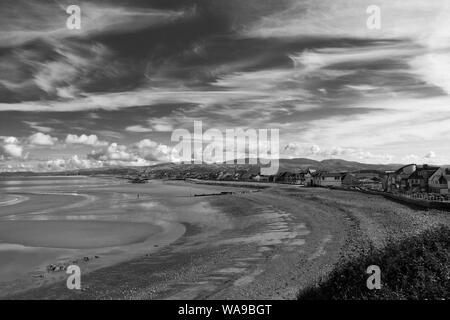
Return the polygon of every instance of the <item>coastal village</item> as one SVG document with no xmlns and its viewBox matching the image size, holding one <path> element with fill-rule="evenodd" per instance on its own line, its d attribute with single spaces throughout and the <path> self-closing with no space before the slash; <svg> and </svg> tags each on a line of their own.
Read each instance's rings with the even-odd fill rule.
<svg viewBox="0 0 450 320">
<path fill-rule="evenodd" d="M 192 166 L 178 171 L 174 170 L 144 171 L 130 180 L 135 183 L 144 182 L 149 179 L 160 179 L 183 180 L 190 179 L 224 181 L 249 182 L 270 183 L 289 184 L 310 187 L 319 187 L 385 193 L 416 199 L 435 201 L 450 201 L 450 167 L 443 167 L 428 165 L 409 164 L 392 171 L 380 170 L 360 170 L 348 172 L 344 171 L 327 171 L 312 169 L 302 169 L 280 172 L 276 175 L 268 176 L 261 175 L 257 167 L 235 165 L 227 170 L 222 167 L 217 168 L 199 167 Z"/>
</svg>

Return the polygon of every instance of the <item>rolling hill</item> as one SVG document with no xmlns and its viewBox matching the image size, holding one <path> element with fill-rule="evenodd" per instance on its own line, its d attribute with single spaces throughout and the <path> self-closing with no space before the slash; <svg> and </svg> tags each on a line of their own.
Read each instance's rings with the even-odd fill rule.
<svg viewBox="0 0 450 320">
<path fill-rule="evenodd" d="M 120 176 L 142 174 L 157 178 L 172 177 L 181 177 L 192 176 L 202 175 L 203 176 L 214 175 L 221 172 L 245 173 L 258 174 L 260 170 L 260 165 L 248 164 L 250 159 L 245 159 L 246 164 L 191 164 L 163 163 L 145 167 L 109 167 L 90 169 L 84 169 L 67 171 L 38 173 L 32 172 L 16 172 L 0 173 L 0 176 L 12 176 L 43 175 L 70 175 L 74 174 L 83 175 L 109 175 Z M 279 164 L 279 173 L 286 172 L 297 172 L 308 169 L 312 169 L 322 171 L 349 171 L 372 170 L 386 171 L 398 169 L 401 165 L 399 164 L 390 164 L 386 165 L 378 164 L 368 164 L 338 159 L 329 159 L 320 161 L 304 158 L 296 158 L 294 159 L 280 159 Z"/>
</svg>

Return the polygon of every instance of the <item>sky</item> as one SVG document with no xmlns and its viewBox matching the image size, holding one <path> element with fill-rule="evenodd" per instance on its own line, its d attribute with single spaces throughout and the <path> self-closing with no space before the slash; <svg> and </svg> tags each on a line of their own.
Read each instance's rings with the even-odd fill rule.
<svg viewBox="0 0 450 320">
<path fill-rule="evenodd" d="M 450 3 L 446 0 L 250 0 L 223 0 L 31 1 L 0 1 L 0 171 L 45 171 L 125 165 L 142 166 L 171 160 L 171 134 L 176 129 L 193 130 L 194 121 L 202 121 L 203 129 L 279 129 L 281 157 L 321 159 L 336 158 L 367 163 L 415 163 L 450 164 L 450 53 Z M 78 5 L 81 10 L 81 28 L 73 31 L 66 26 L 68 5 Z M 368 28 L 367 21 L 373 13 L 366 10 L 371 4 L 380 7 L 380 29 Z"/>
</svg>

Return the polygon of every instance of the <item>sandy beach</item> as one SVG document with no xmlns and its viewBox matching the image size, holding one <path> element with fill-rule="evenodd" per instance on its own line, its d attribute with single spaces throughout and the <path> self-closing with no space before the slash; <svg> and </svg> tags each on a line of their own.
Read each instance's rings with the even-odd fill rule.
<svg viewBox="0 0 450 320">
<path fill-rule="evenodd" d="M 233 186 L 219 186 L 157 181 L 142 185 L 110 185 L 107 190 L 85 189 L 84 193 L 97 197 L 85 203 L 86 207 L 59 212 L 40 213 L 37 220 L 32 215 L 20 214 L 22 221 L 0 221 L 0 235 L 16 246 L 16 251 L 0 246 L 0 258 L 6 262 L 14 251 L 20 261 L 41 261 L 40 268 L 23 273 L 17 280 L 1 285 L 3 298 L 36 299 L 231 299 L 294 299 L 299 290 L 310 285 L 329 272 L 341 259 L 349 259 L 370 245 L 381 246 L 390 239 L 405 237 L 440 224 L 450 225 L 449 215 L 439 211 L 417 211 L 377 196 L 318 188 L 312 189 L 294 186 L 275 186 L 255 192 Z M 71 291 L 66 288 L 64 272 L 42 272 L 42 265 L 63 259 L 78 259 L 83 273 L 83 291 Z M 191 194 L 220 192 L 225 190 L 235 193 L 220 196 L 190 197 Z M 73 237 L 64 238 L 64 231 L 50 232 L 51 236 L 38 236 L 50 230 L 71 230 Z M 81 257 L 99 256 L 86 262 Z M 104 209 L 105 203 L 110 203 L 108 215 Z M 34 232 L 25 233 L 32 225 Z M 5 231 L 13 228 L 19 232 Z M 172 197 L 166 197 L 169 189 Z M 57 215 L 61 220 L 53 221 Z M 81 240 L 76 234 L 84 235 Z M 20 257 L 17 252 L 29 258 Z"/>
</svg>

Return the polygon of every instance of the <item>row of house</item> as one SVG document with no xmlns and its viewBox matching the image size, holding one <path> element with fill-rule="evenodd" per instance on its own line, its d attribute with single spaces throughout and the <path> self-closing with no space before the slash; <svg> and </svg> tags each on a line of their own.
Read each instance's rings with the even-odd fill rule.
<svg viewBox="0 0 450 320">
<path fill-rule="evenodd" d="M 447 167 L 441 167 L 425 165 L 421 166 L 414 164 L 409 164 L 393 172 L 386 173 L 383 187 L 384 191 L 391 192 L 431 193 L 449 194 L 450 186 L 450 169 Z"/>
<path fill-rule="evenodd" d="M 286 172 L 281 173 L 274 177 L 273 181 L 280 183 L 298 184 L 308 186 L 336 187 L 351 186 L 364 186 L 376 189 L 381 189 L 381 183 L 380 172 L 373 170 L 363 170 L 355 172 L 334 172 L 318 171 L 310 169 L 296 173 Z"/>
<path fill-rule="evenodd" d="M 425 164 L 421 166 L 415 164 L 411 164 L 402 167 L 395 171 L 363 170 L 352 172 L 320 172 L 313 170 L 308 170 L 295 173 L 283 172 L 273 178 L 273 182 L 297 184 L 308 186 L 335 187 L 359 187 L 369 189 L 380 190 L 388 192 L 428 193 L 450 194 L 450 167 L 445 167 L 431 166 Z"/>
<path fill-rule="evenodd" d="M 271 176 L 265 176 L 260 174 L 255 170 L 241 170 L 225 171 L 197 172 L 193 169 L 188 172 L 182 172 L 170 178 L 191 178 L 215 180 L 245 181 L 268 182 L 292 184 L 308 186 L 353 188 L 356 187 L 367 189 L 378 190 L 387 192 L 418 193 L 427 193 L 450 194 L 450 167 L 439 167 L 435 166 L 410 164 L 402 167 L 395 171 L 366 170 L 362 170 L 351 172 L 337 172 L 317 171 L 312 169 L 302 170 L 298 172 L 280 172 L 279 174 Z"/>
<path fill-rule="evenodd" d="M 312 186 L 338 187 L 361 187 L 379 190 L 383 189 L 382 188 L 382 173 L 378 171 L 372 170 L 360 170 L 362 171 L 350 172 L 322 172 L 314 176 Z"/>
<path fill-rule="evenodd" d="M 291 172 L 282 172 L 275 176 L 273 176 L 271 180 L 274 182 L 279 183 L 297 184 L 300 185 L 313 185 L 312 181 L 314 176 L 317 174 L 316 170 L 309 169 L 295 173 Z"/>
</svg>

